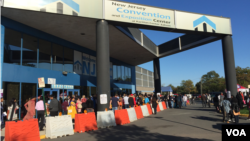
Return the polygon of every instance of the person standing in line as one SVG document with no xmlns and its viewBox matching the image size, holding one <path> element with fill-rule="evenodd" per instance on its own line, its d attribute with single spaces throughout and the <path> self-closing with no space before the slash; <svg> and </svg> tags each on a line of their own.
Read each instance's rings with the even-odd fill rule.
<svg viewBox="0 0 250 141">
<path fill-rule="evenodd" d="M 123 99 L 124 101 L 124 106 L 125 110 L 127 108 L 129 108 L 129 100 L 128 102 L 129 97 L 127 95 L 126 93 Z"/>
<path fill-rule="evenodd" d="M 113 96 L 112 99 L 110 101 L 110 106 L 112 103 L 112 110 L 114 111 L 118 109 L 119 102 L 118 97 L 117 99 L 118 94 L 115 94 L 114 98 Z"/>
<path fill-rule="evenodd" d="M 202 106 L 203 108 L 206 107 L 206 98 L 204 94 L 202 94 L 201 98 L 202 102 Z"/>
<path fill-rule="evenodd" d="M 122 110 L 123 108 L 122 109 L 123 105 L 123 98 L 121 97 L 120 96 L 119 101 L 118 110 Z"/>
<path fill-rule="evenodd" d="M 4 116 L 3 111 L 4 113 L 3 104 L 3 98 L 1 95 L 0 100 L 0 130 L 1 132 L 4 127 L 4 119 L 3 118 Z"/>
<path fill-rule="evenodd" d="M 44 108 L 43 96 L 40 96 L 39 100 L 36 104 L 35 109 L 37 110 L 37 114 L 38 122 L 39 122 L 40 119 L 40 123 L 37 124 L 39 124 L 39 131 L 42 131 L 43 130 L 44 122 L 45 117 L 44 116 L 45 109 Z"/>
<path fill-rule="evenodd" d="M 67 98 L 63 100 L 65 101 L 62 103 L 62 113 L 63 115 L 67 115 L 67 108 L 69 105 L 68 106 L 68 102 Z"/>
<path fill-rule="evenodd" d="M 180 93 L 177 97 L 177 103 L 179 107 L 179 109 L 181 109 L 182 103 L 181 104 L 182 98 Z"/>
<path fill-rule="evenodd" d="M 174 109 L 174 99 L 172 95 L 171 95 L 169 99 L 170 105 L 171 110 L 173 107 Z"/>
<path fill-rule="evenodd" d="M 82 105 L 81 98 L 79 97 L 77 97 L 76 106 L 77 113 L 81 113 L 82 109 Z"/>
<path fill-rule="evenodd" d="M 219 112 L 219 104 L 218 95 L 216 95 L 213 99 L 214 105 L 217 112 Z"/>
<path fill-rule="evenodd" d="M 135 93 L 133 96 L 134 106 L 136 106 L 136 99 L 137 97 Z"/>
<path fill-rule="evenodd" d="M 86 104 L 87 98 L 86 100 L 85 95 L 83 95 L 81 100 L 82 104 L 82 112 L 83 114 L 85 109 L 86 111 Z"/>
<path fill-rule="evenodd" d="M 18 119 L 18 116 L 17 115 L 19 107 L 17 103 L 16 104 L 16 100 L 14 97 L 9 104 L 8 106 L 7 119 L 10 121 Z"/>
<path fill-rule="evenodd" d="M 24 105 L 27 111 L 27 113 L 23 119 L 24 120 L 26 120 L 33 119 L 35 114 L 35 99 L 37 98 L 33 97 Z"/>
<path fill-rule="evenodd" d="M 158 101 L 156 96 L 155 95 L 152 99 L 152 106 L 154 110 L 154 113 L 156 116 L 157 112 L 157 107 Z"/>
<path fill-rule="evenodd" d="M 92 99 L 89 97 L 88 96 L 86 103 L 86 107 L 87 113 L 92 112 L 94 112 L 94 108 Z"/>
<path fill-rule="evenodd" d="M 207 94 L 207 103 L 210 109 L 211 96 L 210 94 Z"/>
<path fill-rule="evenodd" d="M 231 112 L 232 110 L 231 115 L 232 113 L 231 119 L 234 115 L 235 120 L 233 122 L 237 123 L 235 124 L 239 123 L 239 118 L 240 112 L 237 98 L 232 95 L 231 98 Z"/>
<path fill-rule="evenodd" d="M 129 104 L 129 105 L 131 108 L 134 107 L 134 103 L 133 94 L 131 94 L 128 100 Z"/>
<path fill-rule="evenodd" d="M 147 104 L 149 103 L 149 100 L 147 96 L 145 95 L 144 103 Z"/>
<path fill-rule="evenodd" d="M 55 97 L 54 99 L 53 95 L 50 95 L 50 99 L 51 99 L 49 107 L 50 112 L 50 116 L 58 116 L 59 108 L 59 102 Z M 73 97 L 72 100 L 74 99 Z"/>
<path fill-rule="evenodd" d="M 138 106 L 142 105 L 143 103 L 142 94 L 140 94 L 138 100 L 137 99 Z"/>
<path fill-rule="evenodd" d="M 183 97 L 183 103 L 185 104 L 183 104 L 186 108 L 187 106 L 186 107 L 187 99 L 186 93 Z"/>
</svg>

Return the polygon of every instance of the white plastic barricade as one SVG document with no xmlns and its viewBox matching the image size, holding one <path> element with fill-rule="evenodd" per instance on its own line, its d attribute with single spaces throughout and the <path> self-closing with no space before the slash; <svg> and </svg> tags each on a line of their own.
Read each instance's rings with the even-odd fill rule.
<svg viewBox="0 0 250 141">
<path fill-rule="evenodd" d="M 137 119 L 136 113 L 134 108 L 127 108 L 127 110 L 129 117 L 130 122 L 136 121 Z"/>
<path fill-rule="evenodd" d="M 159 107 L 162 112 L 164 109 L 162 103 L 163 102 L 159 102 Z"/>
<path fill-rule="evenodd" d="M 70 115 L 65 115 L 63 116 L 47 117 L 46 118 L 46 138 L 51 138 L 51 139 L 68 135 L 73 135 L 74 133 L 72 119 Z"/>
<path fill-rule="evenodd" d="M 116 126 L 115 118 L 114 116 L 114 112 L 112 111 L 104 111 L 102 112 L 97 112 L 97 127 L 100 128 L 104 128 L 112 126 Z"/>
<path fill-rule="evenodd" d="M 142 112 L 144 117 L 147 116 L 149 116 L 149 114 L 148 110 L 147 105 L 143 105 L 142 107 L 141 105 Z"/>
</svg>

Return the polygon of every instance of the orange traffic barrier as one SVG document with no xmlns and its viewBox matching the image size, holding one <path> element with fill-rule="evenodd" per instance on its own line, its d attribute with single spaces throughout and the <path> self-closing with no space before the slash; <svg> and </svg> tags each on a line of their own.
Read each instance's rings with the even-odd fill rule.
<svg viewBox="0 0 250 141">
<path fill-rule="evenodd" d="M 157 112 L 160 112 L 159 104 L 157 104 Z"/>
<path fill-rule="evenodd" d="M 162 102 L 162 105 L 164 110 L 167 109 L 166 104 L 165 102 Z"/>
<path fill-rule="evenodd" d="M 152 116 L 152 109 L 150 104 L 147 104 L 147 108 L 150 116 L 151 114 Z"/>
<path fill-rule="evenodd" d="M 91 113 L 76 114 L 75 117 L 75 127 L 74 131 L 79 133 L 89 131 L 95 130 L 99 129 L 97 127 L 96 117 L 94 112 L 89 112 Z"/>
<path fill-rule="evenodd" d="M 143 114 L 140 106 L 136 107 L 135 106 L 136 116 L 137 114 L 137 119 L 139 119 L 143 118 Z"/>
<path fill-rule="evenodd" d="M 8 121 L 6 122 L 5 131 L 5 141 L 40 141 L 40 136 L 38 124 L 38 119 L 29 119 L 31 120 L 17 121 L 19 122 L 12 121 Z"/>
<path fill-rule="evenodd" d="M 127 110 L 125 109 L 121 109 L 123 110 L 115 110 L 115 120 L 117 125 L 122 125 L 130 123 L 130 122 Z"/>
</svg>

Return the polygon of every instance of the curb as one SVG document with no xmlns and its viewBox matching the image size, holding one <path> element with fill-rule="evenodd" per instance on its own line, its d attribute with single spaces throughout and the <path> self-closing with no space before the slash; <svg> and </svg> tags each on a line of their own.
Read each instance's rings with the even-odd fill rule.
<svg viewBox="0 0 250 141">
<path fill-rule="evenodd" d="M 250 115 L 246 114 L 240 114 L 240 117 L 248 117 Z"/>
</svg>

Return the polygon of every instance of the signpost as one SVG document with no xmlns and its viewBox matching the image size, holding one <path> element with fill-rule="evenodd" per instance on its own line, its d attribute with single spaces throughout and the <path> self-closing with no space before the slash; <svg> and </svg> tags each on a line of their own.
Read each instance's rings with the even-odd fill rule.
<svg viewBox="0 0 250 141">
<path fill-rule="evenodd" d="M 42 88 L 42 93 L 43 97 L 44 107 L 46 116 L 47 118 L 47 114 L 45 102 L 44 89 L 45 86 L 44 77 L 40 77 L 42 78 L 38 78 L 39 88 Z"/>
</svg>

